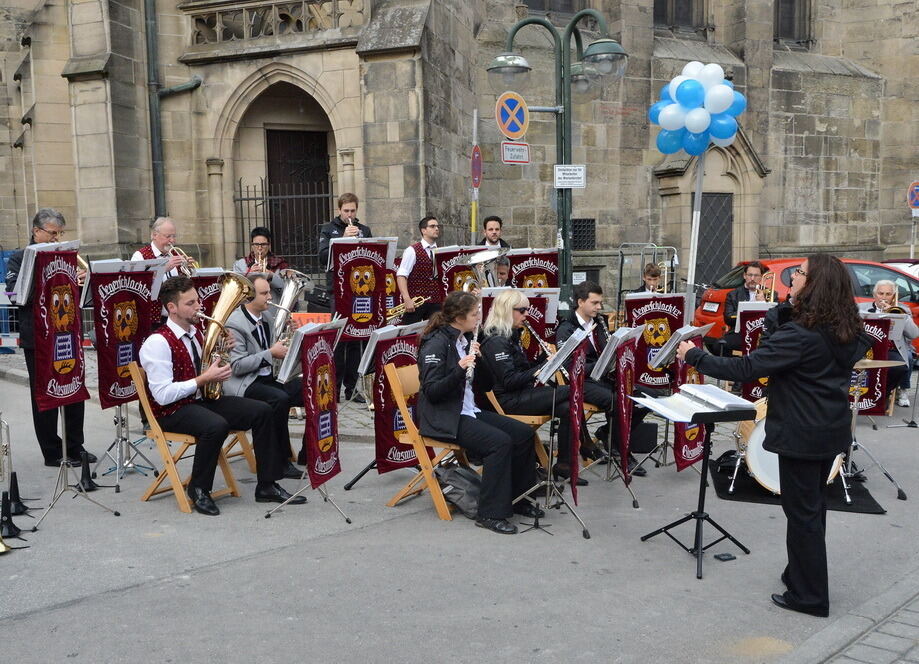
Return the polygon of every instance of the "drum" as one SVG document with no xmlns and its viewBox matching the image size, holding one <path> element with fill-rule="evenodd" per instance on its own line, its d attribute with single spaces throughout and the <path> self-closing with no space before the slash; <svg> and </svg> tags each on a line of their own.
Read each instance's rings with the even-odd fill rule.
<svg viewBox="0 0 919 664">
<path fill-rule="evenodd" d="M 778 455 L 763 448 L 766 420 L 765 418 L 757 422 L 747 443 L 745 454 L 745 461 L 750 475 L 762 486 L 775 495 L 781 495 Z M 828 485 L 832 483 L 843 467 L 845 455 L 841 452 L 834 460 L 826 482 Z"/>
<path fill-rule="evenodd" d="M 768 399 L 762 398 L 753 403 L 756 410 L 756 416 L 754 420 L 748 420 L 737 422 L 737 428 L 734 434 L 739 453 L 743 454 L 747 442 L 748 442 L 756 423 L 765 418 L 766 414 Z"/>
</svg>

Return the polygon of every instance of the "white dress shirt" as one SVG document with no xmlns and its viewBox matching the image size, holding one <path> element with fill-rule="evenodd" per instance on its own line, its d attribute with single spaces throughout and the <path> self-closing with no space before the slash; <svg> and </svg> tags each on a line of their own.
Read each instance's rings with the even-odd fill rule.
<svg viewBox="0 0 919 664">
<path fill-rule="evenodd" d="M 140 362 L 147 375 L 147 380 L 151 394 L 158 404 L 164 406 L 189 396 L 196 395 L 198 388 L 195 379 L 178 382 L 174 379 L 172 352 L 164 335 L 154 333 L 149 336 L 142 345 L 139 355 Z M 193 364 L 192 344 L 194 344 L 200 358 L 201 348 L 194 336 L 189 337 L 187 332 L 171 319 L 167 319 L 166 324 L 178 338 L 182 340 Z"/>
<path fill-rule="evenodd" d="M 155 258 L 159 258 L 164 257 L 169 258 L 169 255 L 161 251 L 151 241 L 150 248 L 151 246 Z M 131 257 L 131 261 L 137 261 L 146 260 L 143 256 L 140 251 L 135 251 Z M 169 277 L 178 276 L 179 274 L 178 268 L 174 268 L 165 273 L 165 277 Z"/>
<path fill-rule="evenodd" d="M 397 271 L 397 276 L 408 277 L 415 265 L 416 259 L 415 249 L 410 245 L 404 250 L 399 268 Z M 433 261 L 433 251 L 436 247 L 436 243 L 428 243 L 422 238 L 421 243 L 422 248 L 426 251 Z"/>
<path fill-rule="evenodd" d="M 580 326 L 583 330 L 587 331 L 593 321 L 591 320 L 585 320 L 576 310 L 575 313 L 576 318 Z M 587 337 L 595 351 L 600 352 L 595 341 L 593 333 L 588 333 Z"/>
<path fill-rule="evenodd" d="M 476 413 L 481 411 L 475 405 L 474 396 L 470 380 L 464 381 L 464 393 L 461 414 L 475 418 Z M 467 347 L 467 339 L 461 334 L 456 341 L 456 347 L 460 357 L 463 358 L 468 354 Z"/>
</svg>

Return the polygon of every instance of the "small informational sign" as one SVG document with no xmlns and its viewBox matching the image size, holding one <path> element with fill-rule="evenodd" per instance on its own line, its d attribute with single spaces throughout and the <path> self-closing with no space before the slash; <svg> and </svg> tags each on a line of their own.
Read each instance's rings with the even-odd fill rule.
<svg viewBox="0 0 919 664">
<path fill-rule="evenodd" d="M 586 165 L 554 165 L 554 187 L 557 189 L 565 189 L 586 188 Z"/>
<path fill-rule="evenodd" d="M 517 93 L 510 90 L 501 94 L 496 101 L 495 114 L 496 123 L 500 132 L 511 141 L 522 139 L 528 129 L 529 119 L 529 113 L 526 101 Z"/>
<path fill-rule="evenodd" d="M 572 284 L 575 285 L 579 284 L 587 280 L 587 276 L 586 272 L 576 271 L 572 273 Z"/>
<path fill-rule="evenodd" d="M 503 141 L 501 144 L 502 163 L 507 164 L 530 164 L 530 157 L 529 144 L 522 142 Z"/>
<path fill-rule="evenodd" d="M 483 170 L 482 163 L 482 155 L 480 147 L 478 145 L 474 145 L 471 158 L 471 169 L 472 185 L 474 189 L 478 189 L 481 183 Z"/>
</svg>

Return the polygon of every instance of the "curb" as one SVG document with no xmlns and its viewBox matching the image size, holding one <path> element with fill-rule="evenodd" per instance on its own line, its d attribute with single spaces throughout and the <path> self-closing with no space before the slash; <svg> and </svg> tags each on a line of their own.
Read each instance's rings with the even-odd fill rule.
<svg viewBox="0 0 919 664">
<path fill-rule="evenodd" d="M 785 657 L 779 660 L 780 664 L 808 664 L 827 661 L 840 654 L 848 647 L 889 619 L 919 596 L 919 570 L 915 570 L 906 575 L 887 590 L 865 602 L 806 640 Z"/>
<path fill-rule="evenodd" d="M 0 380 L 28 386 L 29 384 L 29 379 L 26 371 L 18 369 L 4 368 L 0 368 Z"/>
</svg>

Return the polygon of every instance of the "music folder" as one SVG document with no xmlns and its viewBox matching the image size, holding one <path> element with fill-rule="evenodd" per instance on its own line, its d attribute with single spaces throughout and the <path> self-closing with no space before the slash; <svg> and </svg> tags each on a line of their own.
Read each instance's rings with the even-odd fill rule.
<svg viewBox="0 0 919 664">
<path fill-rule="evenodd" d="M 682 327 L 675 331 L 654 358 L 649 362 L 649 366 L 653 369 L 660 369 L 670 365 L 674 360 L 679 343 L 689 340 L 696 337 L 704 337 L 710 330 L 715 323 L 710 323 L 700 327 L 688 325 Z"/>
<path fill-rule="evenodd" d="M 384 237 L 350 238 L 334 238 L 330 240 L 330 245 L 326 270 L 330 272 L 333 268 L 333 254 L 332 245 L 345 244 L 358 245 L 362 243 L 387 243 L 386 260 L 386 269 L 395 269 L 395 262 L 396 250 L 398 239 L 397 237 Z"/>
<path fill-rule="evenodd" d="M 374 371 L 374 358 L 378 342 L 402 337 L 412 336 L 421 332 L 429 321 L 419 321 L 419 322 L 407 325 L 391 325 L 379 328 L 371 332 L 363 353 L 361 357 L 358 369 L 358 375 L 365 375 Z"/>
<path fill-rule="evenodd" d="M 327 323 L 307 323 L 299 327 L 292 336 L 290 346 L 278 372 L 277 381 L 283 383 L 288 383 L 302 374 L 301 347 L 304 335 L 308 333 L 335 329 L 337 333 L 333 349 L 337 345 L 348 318 L 339 318 Z"/>
<path fill-rule="evenodd" d="M 637 403 L 651 410 L 672 422 L 691 423 L 703 423 L 750 420 L 756 418 L 756 410 L 753 404 L 738 396 L 710 384 L 685 384 L 680 387 L 680 392 L 665 397 L 629 396 Z"/>
<path fill-rule="evenodd" d="M 115 259 L 93 260 L 90 264 L 90 272 L 85 280 L 81 295 L 80 307 L 85 308 L 93 306 L 93 301 L 91 285 L 91 276 L 97 274 L 126 273 L 140 273 L 155 272 L 150 291 L 150 301 L 156 300 L 161 286 L 165 278 L 165 268 L 168 258 L 161 257 L 154 259 L 135 261 Z"/>
<path fill-rule="evenodd" d="M 735 333 L 740 333 L 741 318 L 741 314 L 747 311 L 767 311 L 777 305 L 777 302 L 757 301 L 746 301 L 738 303 L 738 307 L 734 330 Z"/>
<path fill-rule="evenodd" d="M 904 334 L 905 326 L 910 314 L 903 314 L 876 312 L 871 312 L 859 310 L 860 317 L 864 320 L 879 320 L 886 319 L 891 321 L 890 329 L 888 337 L 893 343 L 902 358 L 908 358 L 911 353 L 910 344 L 905 341 Z"/>
<path fill-rule="evenodd" d="M 80 239 L 64 242 L 38 243 L 29 245 L 25 247 L 18 277 L 13 293 L 13 302 L 18 306 L 24 306 L 31 298 L 34 275 L 34 265 L 37 252 L 78 250 L 80 246 Z"/>
<path fill-rule="evenodd" d="M 612 371 L 612 364 L 614 363 L 616 350 L 618 346 L 631 340 L 636 339 L 642 335 L 644 330 L 644 326 L 637 326 L 633 328 L 627 327 L 621 327 L 611 334 L 608 342 L 601 353 L 589 377 L 596 381 L 601 381 L 606 375 Z"/>
<path fill-rule="evenodd" d="M 588 334 L 592 333 L 593 327 L 591 325 L 590 331 L 582 329 L 575 330 L 569 338 L 543 366 L 536 377 L 536 381 L 544 385 L 551 381 L 558 370 L 567 363 L 571 355 L 584 339 L 586 339 Z"/>
</svg>

